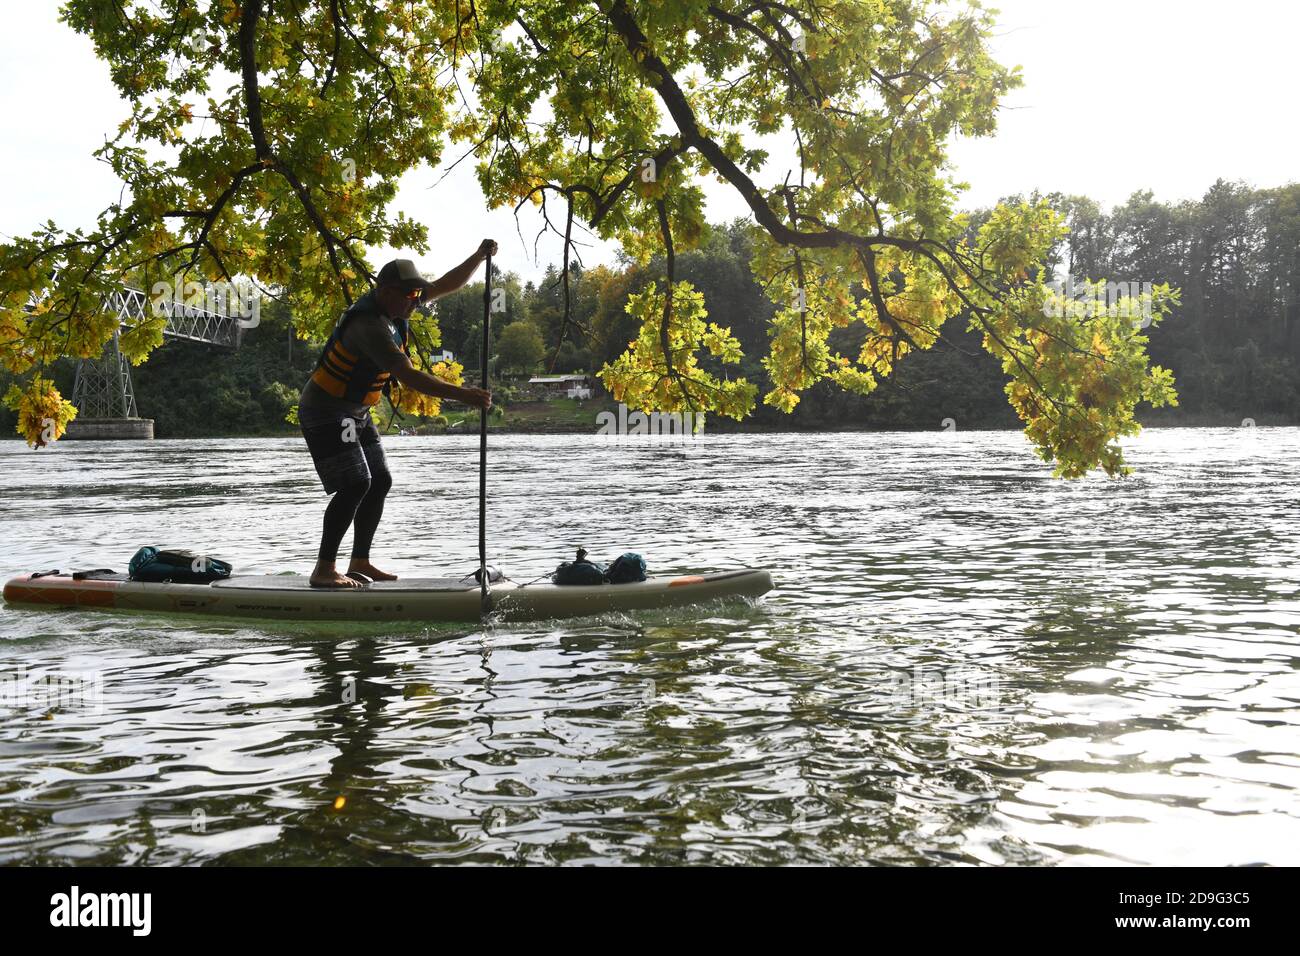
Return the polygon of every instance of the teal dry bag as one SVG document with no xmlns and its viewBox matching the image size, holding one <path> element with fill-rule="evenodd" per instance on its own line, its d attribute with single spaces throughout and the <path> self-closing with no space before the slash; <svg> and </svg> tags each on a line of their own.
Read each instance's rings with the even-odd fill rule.
<svg viewBox="0 0 1300 956">
<path fill-rule="evenodd" d="M 551 576 L 553 582 L 557 585 L 599 585 L 604 583 L 605 567 L 587 560 L 587 553 L 585 549 L 579 548 L 574 562 L 563 562 Z"/>
<path fill-rule="evenodd" d="M 157 583 L 164 582 L 204 584 L 230 577 L 232 566 L 226 561 L 186 550 L 146 546 L 139 549 L 129 563 L 130 580 Z"/>
<path fill-rule="evenodd" d="M 640 554 L 632 552 L 626 552 L 609 565 L 605 573 L 605 579 L 608 583 L 617 584 L 639 582 L 647 580 L 646 569 L 646 562 Z"/>
</svg>

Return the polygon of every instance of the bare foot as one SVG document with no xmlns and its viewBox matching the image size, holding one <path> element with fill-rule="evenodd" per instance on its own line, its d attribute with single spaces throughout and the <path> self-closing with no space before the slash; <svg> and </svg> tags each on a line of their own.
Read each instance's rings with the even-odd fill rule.
<svg viewBox="0 0 1300 956">
<path fill-rule="evenodd" d="M 354 572 L 359 572 L 374 581 L 389 581 L 398 580 L 396 575 L 379 570 L 367 560 L 357 559 L 353 559 L 349 565 L 349 573 Z"/>
<path fill-rule="evenodd" d="M 337 588 L 344 589 L 362 587 L 361 582 L 348 578 L 331 565 L 323 568 L 319 566 L 314 570 L 309 580 L 309 586 L 323 588 Z"/>
</svg>

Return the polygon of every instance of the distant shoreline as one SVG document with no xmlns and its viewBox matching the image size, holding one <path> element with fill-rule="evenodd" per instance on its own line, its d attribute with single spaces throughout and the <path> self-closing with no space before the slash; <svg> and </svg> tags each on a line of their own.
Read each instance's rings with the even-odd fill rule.
<svg viewBox="0 0 1300 956">
<path fill-rule="evenodd" d="M 857 426 L 835 427 L 779 427 L 734 425 L 730 424 L 720 427 L 706 427 L 703 436 L 736 435 L 802 435 L 868 433 L 873 434 L 902 433 L 944 433 L 942 428 L 897 425 L 869 427 Z M 549 425 L 511 423 L 507 425 L 489 425 L 489 435 L 519 434 L 524 435 L 582 435 L 599 436 L 598 427 L 594 424 L 584 428 L 575 424 Z M 241 439 L 280 439 L 300 437 L 301 433 L 295 429 L 278 432 L 254 432 L 177 436 L 157 436 L 151 441 L 175 441 Z M 1143 430 L 1169 430 L 1249 427 L 1215 415 L 1212 420 L 1143 423 Z M 478 428 L 445 428 L 412 429 L 406 436 L 395 431 L 380 431 L 385 438 L 414 437 L 436 437 L 478 434 Z M 1002 425 L 977 425 L 963 426 L 959 424 L 954 432 L 1021 432 L 1019 427 Z M 1300 428 L 1299 422 L 1256 420 L 1256 428 Z M 60 439 L 78 444 L 89 441 L 113 442 L 112 440 Z M 658 436 L 630 434 L 618 437 L 630 439 L 668 436 Z M 21 443 L 21 436 L 12 433 L 4 438 Z"/>
</svg>

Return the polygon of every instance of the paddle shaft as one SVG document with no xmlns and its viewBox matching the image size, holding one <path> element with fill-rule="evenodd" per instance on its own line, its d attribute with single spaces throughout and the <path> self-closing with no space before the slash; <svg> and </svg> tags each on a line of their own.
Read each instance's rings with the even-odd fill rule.
<svg viewBox="0 0 1300 956">
<path fill-rule="evenodd" d="M 490 602 L 486 561 L 486 484 L 488 408 L 481 409 L 479 471 L 479 543 L 481 602 L 481 613 L 485 616 L 490 612 Z M 488 390 L 488 360 L 490 344 L 490 329 L 492 266 L 491 254 L 486 257 L 486 271 L 484 287 L 484 305 L 483 334 L 481 348 L 481 388 Z"/>
</svg>

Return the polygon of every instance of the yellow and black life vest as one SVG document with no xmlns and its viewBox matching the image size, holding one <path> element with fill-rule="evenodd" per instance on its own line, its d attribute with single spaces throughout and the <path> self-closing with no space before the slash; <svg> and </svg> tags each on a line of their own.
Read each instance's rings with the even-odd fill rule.
<svg viewBox="0 0 1300 956">
<path fill-rule="evenodd" d="M 363 355 L 355 354 L 342 345 L 343 332 L 350 319 L 362 314 L 376 314 L 377 310 L 371 292 L 359 299 L 345 312 L 332 332 L 323 349 L 311 378 L 316 385 L 333 397 L 370 406 L 377 405 L 390 378 L 390 373 L 380 368 Z M 393 325 L 395 342 L 406 354 L 409 324 L 405 319 L 389 318 Z"/>
</svg>

